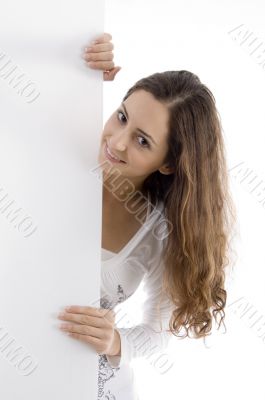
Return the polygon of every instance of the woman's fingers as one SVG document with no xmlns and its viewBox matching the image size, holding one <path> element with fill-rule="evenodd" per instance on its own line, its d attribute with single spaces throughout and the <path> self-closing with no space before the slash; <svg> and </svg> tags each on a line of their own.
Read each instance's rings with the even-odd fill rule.
<svg viewBox="0 0 265 400">
<path fill-rule="evenodd" d="M 103 77 L 104 81 L 109 81 L 114 80 L 115 76 L 121 69 L 121 67 L 115 67 L 113 50 L 114 46 L 110 41 L 112 38 L 111 34 L 105 32 L 104 34 L 95 39 L 92 43 L 87 45 L 84 50 L 82 57 L 86 62 L 89 67 L 96 70 L 103 70 Z"/>
<path fill-rule="evenodd" d="M 88 61 L 96 61 L 94 62 L 103 61 L 112 61 L 114 57 L 113 53 L 111 52 L 104 52 L 98 53 L 88 52 L 90 53 L 85 53 L 83 56 L 84 59 Z"/>
<path fill-rule="evenodd" d="M 89 44 L 84 48 L 84 52 L 88 52 L 89 53 L 91 52 L 96 53 L 101 52 L 112 51 L 114 49 L 114 45 L 112 43 L 108 42 L 107 43 L 95 44 Z"/>
<path fill-rule="evenodd" d="M 90 325 L 96 327 L 102 327 L 102 318 L 100 317 L 93 316 L 81 314 L 67 313 L 60 313 L 58 317 L 60 319 L 65 321 L 69 321 L 85 325 Z"/>
<path fill-rule="evenodd" d="M 63 323 L 59 326 L 61 330 L 79 334 L 84 335 L 92 336 L 94 337 L 101 338 L 103 335 L 102 329 L 96 327 L 84 325 L 77 324 Z"/>
<path fill-rule="evenodd" d="M 114 62 L 110 61 L 92 61 L 88 61 L 88 63 L 89 67 L 93 69 L 106 71 L 107 70 L 112 70 L 110 69 L 114 68 Z"/>
<path fill-rule="evenodd" d="M 110 42 L 108 41 L 112 40 L 112 35 L 109 33 L 105 33 L 105 32 L 94 40 L 97 40 L 95 41 L 104 42 Z"/>
<path fill-rule="evenodd" d="M 116 342 L 120 338 L 115 330 L 115 314 L 114 310 L 108 309 L 89 307 L 91 306 L 79 306 L 75 305 L 66 308 L 65 311 L 58 314 L 58 319 L 65 321 L 60 324 L 59 328 L 70 336 L 79 340 L 84 341 L 92 345 L 99 354 L 104 354 L 109 351 L 113 352 L 113 346 L 115 345 L 115 352 L 117 346 Z"/>
<path fill-rule="evenodd" d="M 91 51 L 95 53 L 102 52 L 111 51 L 114 49 L 114 45 L 109 41 L 113 38 L 112 37 L 110 34 L 106 33 L 105 34 L 99 37 L 90 43 L 84 48 L 84 52 L 89 51 Z"/>
<path fill-rule="evenodd" d="M 91 306 L 71 306 L 70 310 L 58 313 L 58 318 L 62 320 L 77 322 L 77 323 L 84 324 L 92 325 L 98 327 L 102 327 L 102 323 L 107 320 L 113 322 L 115 321 L 115 314 L 114 310 L 108 309 L 89 307 Z"/>
<path fill-rule="evenodd" d="M 105 71 L 114 68 L 115 63 L 114 65 L 113 58 L 114 60 L 114 54 L 110 51 L 99 52 L 95 52 L 92 48 L 92 50 L 83 54 L 83 58 L 84 58 L 92 69 L 97 69 Z"/>
</svg>

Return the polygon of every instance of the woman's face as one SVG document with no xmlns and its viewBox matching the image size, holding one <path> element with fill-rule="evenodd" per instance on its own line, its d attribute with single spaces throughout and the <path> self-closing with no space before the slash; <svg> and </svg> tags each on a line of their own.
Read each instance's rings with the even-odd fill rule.
<svg viewBox="0 0 265 400">
<path fill-rule="evenodd" d="M 168 111 L 166 107 L 158 101 L 149 93 L 141 89 L 131 94 L 124 102 L 110 117 L 105 124 L 102 135 L 98 160 L 100 164 L 107 160 L 114 168 L 119 170 L 121 178 L 127 178 L 134 184 L 136 189 L 140 188 L 144 180 L 152 173 L 157 170 L 166 174 L 170 172 L 163 163 L 168 150 L 168 146 L 166 141 L 168 118 Z M 105 146 L 107 146 L 111 153 L 119 159 L 125 161 L 122 163 L 112 163 L 105 155 Z"/>
</svg>

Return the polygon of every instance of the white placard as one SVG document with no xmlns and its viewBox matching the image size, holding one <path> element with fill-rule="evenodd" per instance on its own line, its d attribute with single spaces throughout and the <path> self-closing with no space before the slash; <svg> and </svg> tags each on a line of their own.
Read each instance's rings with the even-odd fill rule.
<svg viewBox="0 0 265 400">
<path fill-rule="evenodd" d="M 91 346 L 68 336 L 58 328 L 61 321 L 55 316 L 67 305 L 89 305 L 100 308 L 100 270 L 102 185 L 97 175 L 90 172 L 97 164 L 97 157 L 102 129 L 102 72 L 88 68 L 82 58 L 82 48 L 104 32 L 104 1 L 72 0 L 65 2 L 57 0 L 35 1 L 10 0 L 1 4 L 0 45 L 0 383 L 0 400 L 45 400 L 49 399 L 80 400 L 97 399 L 98 354 Z"/>
</svg>

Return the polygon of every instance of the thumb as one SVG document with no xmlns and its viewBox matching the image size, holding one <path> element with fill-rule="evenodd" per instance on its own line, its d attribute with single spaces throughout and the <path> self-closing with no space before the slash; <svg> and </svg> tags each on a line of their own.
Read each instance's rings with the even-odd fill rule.
<svg viewBox="0 0 265 400">
<path fill-rule="evenodd" d="M 117 66 L 119 67 L 116 67 L 108 71 L 104 71 L 104 81 L 113 81 L 116 75 L 122 68 L 122 67 Z"/>
</svg>

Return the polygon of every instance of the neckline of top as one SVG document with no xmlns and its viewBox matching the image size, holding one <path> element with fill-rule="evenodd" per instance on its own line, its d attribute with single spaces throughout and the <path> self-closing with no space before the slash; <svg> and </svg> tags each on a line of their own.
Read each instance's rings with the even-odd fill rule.
<svg viewBox="0 0 265 400">
<path fill-rule="evenodd" d="M 138 237 L 143 231 L 146 226 L 151 222 L 154 217 L 155 213 L 157 210 L 161 211 L 163 203 L 161 200 L 159 203 L 157 199 L 155 206 L 151 213 L 150 212 L 151 205 L 150 200 L 150 196 L 148 192 L 148 203 L 147 214 L 145 220 L 145 221 L 142 225 L 134 235 L 120 251 L 116 253 L 103 248 L 102 247 L 103 250 L 109 252 L 107 253 L 112 253 L 112 257 L 108 259 L 104 260 L 101 260 L 101 264 L 105 265 L 110 262 L 116 261 L 120 258 L 122 258 L 130 246 L 136 241 Z"/>
</svg>

